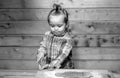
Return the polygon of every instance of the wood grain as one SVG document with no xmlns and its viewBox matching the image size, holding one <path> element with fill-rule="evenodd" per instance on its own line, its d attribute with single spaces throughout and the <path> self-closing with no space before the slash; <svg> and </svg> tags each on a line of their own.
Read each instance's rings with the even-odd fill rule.
<svg viewBox="0 0 120 78">
<path fill-rule="evenodd" d="M 104 69 L 114 71 L 119 71 L 120 61 L 74 61 L 75 68 L 78 69 L 95 69 L 100 70 L 98 69 L 103 69 L 106 70 Z"/>
<path fill-rule="evenodd" d="M 3 34 L 8 34 L 6 35 L 13 34 L 21 34 L 23 35 L 28 34 L 43 34 L 47 31 L 49 30 L 49 26 L 48 26 L 47 22 L 43 21 L 37 22 L 39 21 L 24 21 L 20 22 L 1 22 L 0 25 L 0 33 Z"/>
<path fill-rule="evenodd" d="M 4 61 L 9 59 L 14 60 L 22 60 L 20 61 L 25 60 L 29 60 L 27 61 L 32 60 L 36 61 L 37 49 L 39 48 L 33 47 L 0 47 L 0 59 Z"/>
<path fill-rule="evenodd" d="M 57 69 L 53 71 L 38 71 L 36 76 L 37 78 L 41 78 L 41 76 L 45 78 L 58 78 L 56 77 L 60 78 L 58 77 L 63 78 L 87 78 L 91 77 L 91 76 L 96 78 L 103 77 L 103 78 L 106 77 L 107 78 L 108 74 L 109 76 L 109 77 L 113 78 L 111 73 L 106 70 L 94 70 L 80 69 Z"/>
<path fill-rule="evenodd" d="M 97 8 L 85 9 L 77 8 L 73 9 L 69 8 L 71 9 L 65 9 L 68 11 L 69 15 L 69 20 L 77 20 L 75 21 L 82 20 L 98 20 L 96 21 L 101 20 L 109 20 L 116 21 L 120 20 L 120 9 L 118 8 L 113 8 L 115 9 L 111 8 L 103 8 L 95 9 Z M 40 8 L 42 9 L 0 9 L 0 21 L 22 21 L 20 20 L 24 21 L 27 20 L 25 21 L 37 20 L 35 21 L 42 20 L 47 20 L 47 17 L 51 9 L 46 9 Z"/>
<path fill-rule="evenodd" d="M 84 60 L 88 61 L 86 60 L 93 60 L 100 61 L 100 60 L 107 61 L 111 61 L 109 60 L 113 61 L 117 61 L 120 60 L 120 51 L 119 53 L 120 49 L 118 48 L 91 48 L 93 47 L 89 48 L 81 47 L 83 48 L 73 48 L 72 55 L 72 59 L 75 60 L 82 60 L 80 61 Z M 36 61 L 37 49 L 40 47 L 0 47 L 0 60 L 9 60 L 7 59 L 12 60 L 29 60 L 27 61 L 31 60 Z"/>
<path fill-rule="evenodd" d="M 3 78 L 35 78 L 35 76 L 37 72 L 37 70 L 0 70 L 0 77 Z"/>
<path fill-rule="evenodd" d="M 107 1 L 101 0 L 49 0 L 0 0 L 0 69 L 13 69 L 18 70 L 20 69 L 25 70 L 29 70 L 33 69 L 36 70 L 38 69 L 38 65 L 36 62 L 36 58 L 37 50 L 39 47 L 39 42 L 43 41 L 42 40 L 42 37 L 45 32 L 49 30 L 49 26 L 47 22 L 47 16 L 49 12 L 52 8 L 53 3 L 57 3 L 59 4 L 68 11 L 69 15 L 70 25 L 70 30 L 73 37 L 75 41 L 74 44 L 72 61 L 73 59 L 75 66 L 75 68 L 82 69 L 103 69 L 119 71 L 120 67 L 120 48 L 119 50 L 120 44 L 120 0 L 105 0 Z M 6 78 L 21 78 L 21 76 L 10 76 L 8 77 L 3 77 Z M 31 78 L 33 78 L 33 76 L 28 76 Z"/>
<path fill-rule="evenodd" d="M 74 46 L 78 46 L 87 47 L 119 47 L 120 43 L 120 37 L 119 39 L 120 35 L 107 35 L 103 34 L 105 35 L 78 35 L 73 38 L 74 42 L 73 40 L 74 44 Z"/>
<path fill-rule="evenodd" d="M 4 36 L 6 35 L 1 35 L 0 38 L 0 44 L 1 48 L 3 46 L 17 46 L 22 47 L 31 46 L 35 47 L 33 46 L 40 46 L 40 43 L 43 39 L 42 40 L 43 36 L 43 35 L 36 36 L 34 35 L 26 35 L 28 36 L 24 35 L 10 35 Z"/>
<path fill-rule="evenodd" d="M 120 47 L 120 35 L 93 35 L 87 34 L 89 35 L 85 34 L 87 35 L 72 35 L 73 39 L 73 46 L 78 47 L 78 46 L 81 47 Z M 31 35 L 33 34 L 29 35 L 22 35 L 18 34 L 20 35 L 0 35 L 0 47 L 7 46 L 5 47 L 10 47 L 14 46 L 13 47 L 15 46 L 18 47 L 16 46 L 21 47 L 37 47 L 41 44 L 40 43 L 43 39 L 43 35 Z"/>
<path fill-rule="evenodd" d="M 34 70 L 0 70 L 0 77 L 9 78 L 21 78 L 19 77 L 26 78 L 24 77 L 29 78 L 27 77 L 34 78 L 44 78 L 42 77 L 46 78 L 50 78 L 48 76 L 52 77 L 53 78 L 53 75 L 55 77 L 56 75 L 56 77 L 65 75 L 70 76 L 70 75 L 67 74 L 72 73 L 71 76 L 73 74 L 73 76 L 78 76 L 75 74 L 80 74 L 78 75 L 79 77 L 83 76 L 87 76 L 88 77 L 92 75 L 93 76 L 95 76 L 95 73 L 98 73 L 97 77 L 100 73 L 100 76 L 104 77 L 102 76 L 107 77 L 107 75 L 111 76 L 111 78 L 113 78 L 112 75 L 112 73 L 107 70 L 89 70 L 83 69 L 85 70 L 81 69 L 57 69 L 53 71 L 42 70 L 44 71 Z M 46 75 L 46 74 L 50 74 L 51 75 Z"/>
<path fill-rule="evenodd" d="M 62 5 L 63 7 L 68 8 L 86 8 L 90 7 L 88 8 L 95 7 L 120 7 L 120 1 L 118 0 L 113 0 L 115 1 L 111 0 L 105 0 L 107 1 L 102 0 L 98 1 L 99 0 L 59 0 L 61 1 L 57 0 L 28 0 L 30 1 L 26 0 L 10 0 L 12 1 L 6 0 L 1 0 L 0 3 L 0 7 L 3 8 L 51 8 L 54 3 L 57 3 Z"/>
<path fill-rule="evenodd" d="M 8 76 L 6 75 L 11 76 L 35 76 L 35 75 L 37 72 L 37 70 L 0 70 L 0 76 Z"/>
<path fill-rule="evenodd" d="M 80 60 L 78 61 L 83 60 L 87 60 L 85 61 L 89 60 L 94 61 L 94 60 L 98 61 L 96 60 L 101 61 L 119 61 L 120 60 L 119 56 L 120 58 L 120 54 L 119 50 L 120 52 L 119 48 L 88 48 L 82 47 L 84 48 L 73 48 L 73 53 L 72 51 L 74 61 L 75 60 Z"/>
<path fill-rule="evenodd" d="M 74 61 L 75 68 L 78 69 L 95 69 L 100 70 L 98 69 L 114 70 L 118 71 L 119 70 L 120 62 L 120 61 L 106 61 L 102 60 L 104 61 Z M 38 68 L 38 66 L 35 61 L 30 61 L 20 60 L 22 61 L 16 60 L 4 60 L 2 61 L 1 59 L 0 63 L 1 61 L 0 66 L 1 69 L 6 69 L 21 70 L 37 70 Z"/>
<path fill-rule="evenodd" d="M 75 64 L 76 69 L 77 68 L 86 69 L 109 69 L 116 70 L 118 69 L 120 64 L 119 65 L 120 57 L 119 59 L 120 55 L 119 48 L 76 48 L 78 49 L 73 49 L 73 60 Z M 8 47 L 1 47 L 0 50 L 0 68 L 3 69 L 37 69 L 38 65 L 37 67 L 36 60 L 35 60 L 36 58 L 36 53 L 37 49 L 33 47 L 34 48 L 30 47 L 12 47 L 14 48 Z"/>
<path fill-rule="evenodd" d="M 4 78 L 36 78 L 33 76 L 3 76 Z M 2 77 L 2 76 L 1 76 L 1 77 Z"/>
<path fill-rule="evenodd" d="M 70 21 L 70 26 L 69 28 L 73 35 L 74 33 L 75 35 L 78 34 L 120 34 L 120 22 L 118 21 Z M 27 34 L 31 35 L 36 34 L 34 35 L 39 34 L 37 35 L 43 34 L 47 31 L 51 29 L 50 28 L 47 22 L 48 21 L 14 21 L 9 22 L 5 21 L 7 22 L 0 22 L 0 33 L 1 35 L 4 34 L 8 35 L 13 34 L 19 34 L 17 35 L 21 34 L 23 35 Z"/>
<path fill-rule="evenodd" d="M 0 60 L 0 69 L 6 69 L 7 71 L 7 69 L 20 70 L 37 70 L 38 68 L 38 63 L 37 65 L 36 61 L 30 60 L 31 61 L 26 60 L 28 61 L 24 60 Z"/>
</svg>

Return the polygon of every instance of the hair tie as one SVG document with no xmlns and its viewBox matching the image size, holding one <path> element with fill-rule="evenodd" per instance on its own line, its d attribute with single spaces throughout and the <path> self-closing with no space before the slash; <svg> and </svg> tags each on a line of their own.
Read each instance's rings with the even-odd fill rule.
<svg viewBox="0 0 120 78">
<path fill-rule="evenodd" d="M 62 7 L 58 4 L 54 4 L 53 7 L 53 9 L 55 9 L 57 13 L 59 10 L 62 10 Z"/>
</svg>

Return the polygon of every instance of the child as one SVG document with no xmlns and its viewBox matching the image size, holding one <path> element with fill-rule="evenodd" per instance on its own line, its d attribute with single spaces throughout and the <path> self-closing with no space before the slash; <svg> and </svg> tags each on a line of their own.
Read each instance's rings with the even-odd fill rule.
<svg viewBox="0 0 120 78">
<path fill-rule="evenodd" d="M 72 40 L 69 34 L 68 29 L 68 14 L 66 10 L 61 8 L 61 6 L 56 4 L 53 5 L 53 10 L 51 10 L 48 16 L 48 23 L 50 26 L 51 31 L 46 32 L 43 38 L 43 40 L 40 44 L 40 48 L 38 50 L 37 59 L 38 65 L 39 63 L 39 68 L 40 70 L 44 69 L 48 69 L 53 68 L 51 69 L 67 68 L 73 68 L 73 66 L 71 60 L 71 56 L 72 44 Z"/>
</svg>

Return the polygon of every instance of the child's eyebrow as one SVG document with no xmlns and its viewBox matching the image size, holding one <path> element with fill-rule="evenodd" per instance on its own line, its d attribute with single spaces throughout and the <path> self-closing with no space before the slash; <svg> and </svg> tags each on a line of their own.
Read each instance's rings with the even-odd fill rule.
<svg viewBox="0 0 120 78">
<path fill-rule="evenodd" d="M 50 24 L 59 25 L 60 25 L 65 23 L 60 23 L 56 24 L 52 23 L 48 23 Z"/>
</svg>

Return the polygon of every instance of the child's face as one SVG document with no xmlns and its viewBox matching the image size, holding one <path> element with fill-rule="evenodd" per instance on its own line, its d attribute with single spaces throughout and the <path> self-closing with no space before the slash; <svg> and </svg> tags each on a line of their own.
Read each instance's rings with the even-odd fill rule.
<svg viewBox="0 0 120 78">
<path fill-rule="evenodd" d="M 55 15 L 57 16 L 50 16 L 50 27 L 52 32 L 56 35 L 60 35 L 64 33 L 65 31 L 65 27 L 66 25 L 64 21 L 64 15 L 57 15 L 59 16 Z"/>
</svg>

